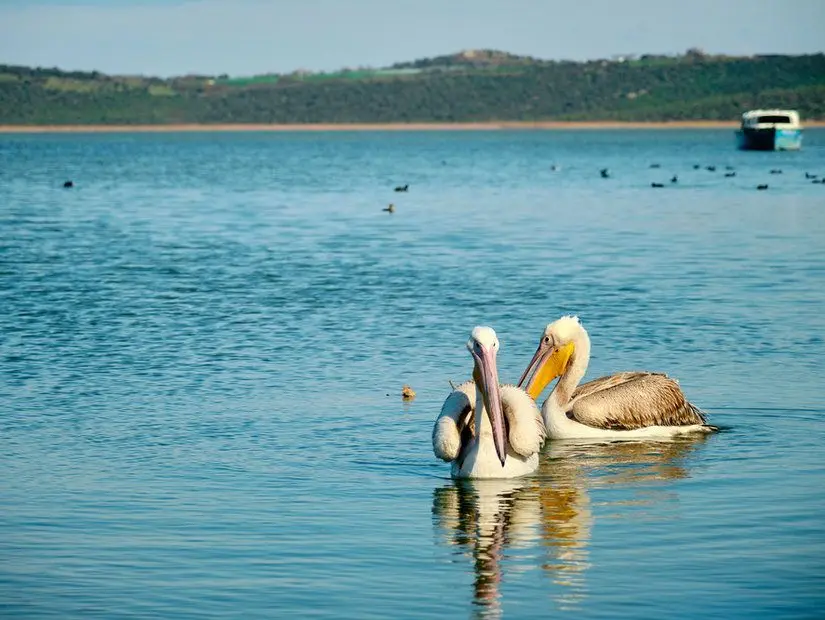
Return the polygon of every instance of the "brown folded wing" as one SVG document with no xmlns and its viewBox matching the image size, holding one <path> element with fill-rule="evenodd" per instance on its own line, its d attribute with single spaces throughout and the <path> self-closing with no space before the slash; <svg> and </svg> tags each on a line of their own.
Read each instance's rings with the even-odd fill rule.
<svg viewBox="0 0 825 620">
<path fill-rule="evenodd" d="M 702 411 L 687 401 L 677 382 L 664 374 L 648 372 L 624 372 L 590 381 L 578 387 L 574 392 L 567 410 L 567 415 L 579 422 L 592 427 L 615 430 L 630 430 L 653 426 L 680 426 L 706 424 Z"/>
</svg>

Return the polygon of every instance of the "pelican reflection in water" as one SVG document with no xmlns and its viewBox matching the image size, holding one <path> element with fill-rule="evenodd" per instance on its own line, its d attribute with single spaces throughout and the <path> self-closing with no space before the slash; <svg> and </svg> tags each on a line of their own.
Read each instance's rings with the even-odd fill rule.
<svg viewBox="0 0 825 620">
<path fill-rule="evenodd" d="M 540 506 L 534 485 L 526 478 L 480 479 L 472 481 L 457 481 L 434 490 L 433 503 L 434 522 L 443 544 L 457 547 L 458 554 L 471 558 L 474 574 L 473 604 L 479 617 L 493 618 L 502 616 L 500 589 L 503 571 L 501 563 L 507 550 L 521 547 L 532 548 L 538 539 L 541 520 Z"/>
<path fill-rule="evenodd" d="M 627 488 L 629 497 L 599 505 L 598 510 L 611 518 L 635 517 L 634 508 L 675 499 L 673 492 L 651 492 L 651 484 L 681 479 L 690 476 L 684 460 L 707 439 L 705 434 L 665 441 L 584 443 L 564 441 L 553 442 L 544 449 L 538 474 L 529 478 L 490 480 L 454 481 L 434 490 L 432 510 L 438 543 L 453 547 L 457 555 L 469 559 L 474 571 L 473 603 L 478 617 L 490 618 L 502 615 L 501 583 L 517 579 L 517 574 L 537 567 L 545 571 L 552 584 L 547 593 L 558 609 L 575 609 L 587 596 L 586 571 L 591 565 L 589 549 L 595 518 L 591 507 L 590 490 L 609 486 Z"/>
</svg>

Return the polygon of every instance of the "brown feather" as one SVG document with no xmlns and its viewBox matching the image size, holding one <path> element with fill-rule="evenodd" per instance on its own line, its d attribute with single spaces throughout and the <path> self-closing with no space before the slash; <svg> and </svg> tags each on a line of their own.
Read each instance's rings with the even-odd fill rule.
<svg viewBox="0 0 825 620">
<path fill-rule="evenodd" d="M 567 409 L 567 416 L 591 427 L 615 430 L 630 430 L 653 426 L 681 426 L 705 424 L 706 420 L 701 410 L 688 402 L 677 382 L 664 374 L 648 372 L 624 372 L 597 379 L 581 385 L 574 392 Z"/>
<path fill-rule="evenodd" d="M 458 417 L 457 426 L 460 438 L 460 448 L 457 460 L 459 468 L 462 467 L 468 451 L 471 442 L 476 433 L 475 426 L 474 408 L 469 400 Z"/>
</svg>

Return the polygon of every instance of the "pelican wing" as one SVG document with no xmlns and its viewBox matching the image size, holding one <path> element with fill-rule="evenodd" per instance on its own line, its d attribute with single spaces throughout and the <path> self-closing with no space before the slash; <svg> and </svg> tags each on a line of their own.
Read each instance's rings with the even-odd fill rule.
<svg viewBox="0 0 825 620">
<path fill-rule="evenodd" d="M 575 390 L 567 411 L 568 416 L 583 424 L 598 428 L 616 430 L 630 430 L 654 426 L 681 426 L 705 424 L 704 414 L 699 409 L 687 401 L 677 382 L 664 374 L 648 372 L 625 372 L 591 381 L 580 386 Z"/>
<path fill-rule="evenodd" d="M 501 385 L 501 392 L 502 404 L 508 432 L 508 438 L 511 448 L 520 455 L 527 457 L 539 451 L 545 439 L 546 433 L 545 426 L 539 408 L 527 392 L 520 388 L 510 385 Z"/>
<path fill-rule="evenodd" d="M 455 460 L 461 452 L 462 446 L 466 446 L 475 433 L 474 424 L 474 412 L 473 401 L 475 393 L 475 386 L 471 380 L 460 385 L 452 392 L 448 396 L 443 405 L 440 413 L 435 422 L 432 434 L 433 449 L 436 456 L 441 459 L 448 462 Z"/>
</svg>

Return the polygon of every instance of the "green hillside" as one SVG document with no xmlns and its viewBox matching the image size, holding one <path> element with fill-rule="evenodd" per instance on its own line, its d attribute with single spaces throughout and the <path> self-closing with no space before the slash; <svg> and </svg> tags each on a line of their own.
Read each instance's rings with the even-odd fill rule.
<svg viewBox="0 0 825 620">
<path fill-rule="evenodd" d="M 804 120 L 825 119 L 825 55 L 732 57 L 706 55 L 694 50 L 677 57 L 655 56 L 607 61 L 573 62 L 546 61 L 489 50 L 480 50 L 401 63 L 385 69 L 354 69 L 331 73 L 298 73 L 244 77 L 214 76 L 188 76 L 164 79 L 0 65 L 0 124 L 282 123 L 337 123 L 586 120 L 663 121 L 671 120 L 734 120 L 746 109 L 758 107 L 789 107 L 799 110 Z"/>
</svg>

